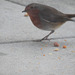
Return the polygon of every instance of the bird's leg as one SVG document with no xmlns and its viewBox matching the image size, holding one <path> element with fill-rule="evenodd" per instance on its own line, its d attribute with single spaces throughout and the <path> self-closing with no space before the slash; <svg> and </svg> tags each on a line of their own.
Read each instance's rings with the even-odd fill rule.
<svg viewBox="0 0 75 75">
<path fill-rule="evenodd" d="M 45 40 L 47 40 L 49 36 L 50 35 L 55 32 L 54 31 L 53 29 L 50 33 L 40 40 L 40 41 Z"/>
</svg>

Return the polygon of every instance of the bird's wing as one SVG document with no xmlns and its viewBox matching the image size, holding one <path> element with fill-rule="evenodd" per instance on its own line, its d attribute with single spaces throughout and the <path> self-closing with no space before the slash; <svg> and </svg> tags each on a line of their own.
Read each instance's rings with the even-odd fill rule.
<svg viewBox="0 0 75 75">
<path fill-rule="evenodd" d="M 49 22 L 64 22 L 70 20 L 66 15 L 55 9 L 50 7 L 51 8 L 46 8 L 41 11 L 40 12 L 39 16 L 40 14 L 40 19 L 41 17 L 44 21 Z"/>
</svg>

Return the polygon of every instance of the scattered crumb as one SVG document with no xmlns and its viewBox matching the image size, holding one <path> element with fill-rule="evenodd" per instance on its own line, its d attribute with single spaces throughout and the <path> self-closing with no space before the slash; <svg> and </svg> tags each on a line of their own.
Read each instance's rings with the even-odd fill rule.
<svg viewBox="0 0 75 75">
<path fill-rule="evenodd" d="M 58 57 L 59 60 L 62 58 Z"/>
<path fill-rule="evenodd" d="M 53 51 L 59 51 L 59 49 L 57 48 Z"/>
<path fill-rule="evenodd" d="M 52 55 L 52 53 L 49 53 L 49 55 Z"/>
<path fill-rule="evenodd" d="M 27 13 L 23 16 L 27 17 L 28 15 L 28 13 Z"/>
<path fill-rule="evenodd" d="M 70 51 L 73 53 L 75 53 L 75 51 Z"/>
<path fill-rule="evenodd" d="M 42 51 L 42 48 L 41 49 Z"/>
<path fill-rule="evenodd" d="M 45 56 L 45 54 L 42 55 Z"/>
<path fill-rule="evenodd" d="M 63 40 L 66 41 L 68 40 Z"/>
<path fill-rule="evenodd" d="M 56 41 L 54 44 L 55 47 L 59 47 L 59 45 Z"/>
<path fill-rule="evenodd" d="M 64 45 L 63 48 L 67 48 L 68 47 Z"/>
</svg>

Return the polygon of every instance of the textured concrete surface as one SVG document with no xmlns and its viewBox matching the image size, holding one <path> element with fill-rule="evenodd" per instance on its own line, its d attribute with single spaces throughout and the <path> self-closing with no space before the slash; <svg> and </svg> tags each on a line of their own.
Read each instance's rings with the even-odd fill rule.
<svg viewBox="0 0 75 75">
<path fill-rule="evenodd" d="M 0 1 L 0 75 L 75 75 L 75 39 L 73 38 L 68 39 L 66 38 L 60 40 L 60 39 L 53 40 L 49 41 L 38 42 L 26 41 L 27 40 L 33 40 L 40 39 L 49 33 L 49 32 L 41 30 L 40 30 L 33 25 L 29 18 L 30 17 L 24 17 L 24 13 L 22 13 L 22 10 L 24 10 L 24 6 L 21 6 L 7 1 L 1 0 Z M 65 24 L 58 29 L 57 29 L 55 33 L 50 36 L 53 38 L 59 37 L 74 36 L 75 34 L 75 22 L 66 22 Z M 71 4 L 66 4 L 66 6 L 64 0 L 62 5 L 60 2 L 56 2 L 58 3 L 57 8 L 55 4 L 51 5 L 52 6 L 62 11 L 62 12 L 69 13 L 75 13 L 75 6 Z M 59 47 L 54 47 L 54 42 L 58 42 L 60 46 Z M 66 45 L 67 47 L 66 49 L 62 49 L 63 45 Z M 53 51 L 57 48 L 59 49 L 59 51 Z M 71 0 L 73 4 L 75 1 Z M 14 42 L 12 43 L 8 43 L 12 41 Z M 7 43 L 2 43 L 2 42 L 6 42 Z M 61 4 L 60 6 L 59 8 L 59 4 Z M 17 42 L 17 43 L 15 42 L 16 40 Z M 67 41 L 64 41 L 65 40 Z M 44 55 L 46 56 L 43 56 Z"/>
<path fill-rule="evenodd" d="M 72 6 L 74 5 L 75 7 L 75 0 L 62 0 L 64 1 L 60 0 L 6 0 L 9 1 L 14 2 L 24 5 L 26 5 L 30 3 L 35 3 L 33 2 L 37 3 L 41 3 L 51 5 L 55 5 L 53 6 L 57 5 L 56 6 L 60 5 L 64 5 L 62 4 L 67 5 L 71 5 L 69 6 L 73 5 Z"/>
</svg>

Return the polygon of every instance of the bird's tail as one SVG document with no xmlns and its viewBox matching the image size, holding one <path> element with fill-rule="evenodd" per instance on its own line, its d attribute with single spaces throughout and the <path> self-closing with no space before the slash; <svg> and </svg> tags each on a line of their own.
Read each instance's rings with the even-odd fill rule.
<svg viewBox="0 0 75 75">
<path fill-rule="evenodd" d="M 75 16 L 75 14 L 66 14 L 67 16 L 70 20 L 71 21 L 75 22 L 75 20 L 74 20 L 70 18 L 74 18 Z"/>
<path fill-rule="evenodd" d="M 68 18 L 71 18 L 75 17 L 75 14 L 66 14 Z"/>
<path fill-rule="evenodd" d="M 75 22 L 75 20 L 71 19 L 70 21 L 71 21 Z"/>
</svg>

